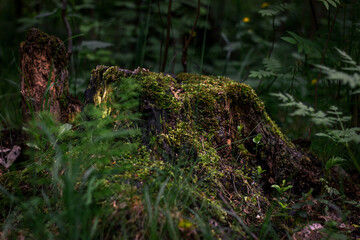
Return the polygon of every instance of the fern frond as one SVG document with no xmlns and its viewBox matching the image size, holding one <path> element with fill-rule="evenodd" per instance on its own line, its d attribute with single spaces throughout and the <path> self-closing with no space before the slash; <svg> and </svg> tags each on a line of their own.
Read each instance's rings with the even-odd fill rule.
<svg viewBox="0 0 360 240">
<path fill-rule="evenodd" d="M 277 59 L 271 58 L 265 58 L 263 61 L 263 63 L 265 70 L 251 71 L 250 72 L 249 77 L 255 78 L 259 79 L 272 77 L 276 76 L 280 76 L 280 75 L 284 77 L 285 76 L 279 73 L 281 71 L 282 67 L 281 63 Z"/>
<path fill-rule="evenodd" d="M 260 79 L 265 78 L 272 77 L 270 76 L 275 76 L 277 75 L 273 72 L 272 72 L 261 70 L 257 71 L 250 71 L 249 77 L 254 78 Z"/>
<path fill-rule="evenodd" d="M 281 71 L 282 67 L 281 63 L 277 59 L 271 58 L 265 58 L 263 61 L 264 66 L 266 70 L 267 71 L 276 73 Z"/>
<path fill-rule="evenodd" d="M 330 127 L 339 122 L 340 117 L 342 122 L 343 119 L 344 121 L 349 119 L 345 118 L 341 118 L 341 116 L 343 115 L 337 115 L 337 117 L 332 117 L 322 111 L 318 111 L 316 112 L 313 107 L 308 106 L 301 102 L 295 100 L 293 96 L 289 94 L 285 93 L 286 94 L 280 93 L 273 93 L 270 95 L 277 97 L 280 101 L 284 102 L 279 106 L 288 107 L 295 107 L 296 109 L 289 115 L 294 116 L 301 116 L 306 117 L 306 116 L 310 117 L 313 122 L 317 125 L 321 125 Z M 337 108 L 333 107 L 330 111 L 334 111 L 330 113 L 334 113 L 335 109 L 337 112 Z"/>
<path fill-rule="evenodd" d="M 345 52 L 337 48 L 336 49 L 342 58 L 343 60 L 343 62 L 350 63 L 348 64 L 352 65 L 356 66 L 356 62 Z"/>
<path fill-rule="evenodd" d="M 360 128 L 346 128 L 348 129 L 340 130 L 330 130 L 326 133 L 328 134 L 322 133 L 315 134 L 318 136 L 326 137 L 334 141 L 334 142 L 345 143 L 351 142 L 360 143 Z"/>
<path fill-rule="evenodd" d="M 356 73 L 352 74 L 348 74 L 344 72 L 339 71 L 320 65 L 314 65 L 317 67 L 325 74 L 327 75 L 327 79 L 332 80 L 337 80 L 341 81 L 345 84 L 349 85 L 352 89 L 359 87 L 360 87 L 360 74 Z"/>
<path fill-rule="evenodd" d="M 326 9 L 329 10 L 329 6 L 331 5 L 336 8 L 336 6 L 337 8 L 339 4 L 340 6 L 340 0 L 318 0 L 318 1 L 323 3 Z"/>
<path fill-rule="evenodd" d="M 283 40 L 292 44 L 298 46 L 298 52 L 300 53 L 304 52 L 306 54 L 310 55 L 314 57 L 319 58 L 321 57 L 321 50 L 318 44 L 315 42 L 311 40 L 304 38 L 293 32 L 289 31 L 287 31 L 288 33 L 291 37 L 282 37 Z"/>
<path fill-rule="evenodd" d="M 321 125 L 329 127 L 334 126 L 332 125 L 336 124 L 336 118 L 331 118 L 327 116 L 324 112 L 320 111 L 316 112 L 314 112 L 311 116 L 311 120 L 317 125 Z"/>
<path fill-rule="evenodd" d="M 290 8 L 290 4 L 286 3 L 280 3 L 282 4 L 270 6 L 269 8 L 265 9 L 259 10 L 259 13 L 263 16 L 261 17 L 270 16 L 275 16 L 281 12 L 288 10 Z"/>
<path fill-rule="evenodd" d="M 283 102 L 294 102 L 294 100 L 293 96 L 287 93 L 283 94 L 284 93 L 271 93 L 270 95 L 277 97 L 277 98 Z"/>
</svg>

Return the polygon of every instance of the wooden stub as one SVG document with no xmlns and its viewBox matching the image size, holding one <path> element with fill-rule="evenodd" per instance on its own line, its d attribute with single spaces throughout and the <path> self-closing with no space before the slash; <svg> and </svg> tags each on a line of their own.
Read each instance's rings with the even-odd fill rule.
<svg viewBox="0 0 360 240">
<path fill-rule="evenodd" d="M 67 71 L 68 60 L 67 53 L 63 42 L 58 38 L 42 32 L 39 29 L 33 28 L 28 31 L 25 41 L 21 42 L 20 47 L 21 90 L 23 121 L 25 122 L 31 119 L 33 113 L 45 110 L 50 111 L 54 116 L 56 120 L 66 121 L 66 117 L 62 116 L 62 110 L 67 103 L 69 87 L 68 82 L 68 69 Z"/>
</svg>

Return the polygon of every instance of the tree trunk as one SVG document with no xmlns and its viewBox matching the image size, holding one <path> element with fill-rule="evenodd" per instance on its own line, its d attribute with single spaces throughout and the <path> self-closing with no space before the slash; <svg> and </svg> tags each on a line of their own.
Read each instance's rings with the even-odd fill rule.
<svg viewBox="0 0 360 240">
<path fill-rule="evenodd" d="M 264 191 L 271 191 L 270 185 L 286 180 L 294 186 L 294 190 L 299 193 L 307 191 L 311 188 L 319 191 L 320 165 L 319 161 L 296 146 L 285 136 L 267 114 L 263 103 L 256 95 L 253 89 L 247 85 L 236 82 L 224 77 L 201 76 L 192 74 L 180 74 L 173 76 L 153 73 L 143 69 L 138 69 L 131 71 L 113 67 L 98 66 L 92 73 L 89 86 L 85 94 L 85 104 L 93 103 L 103 107 L 112 91 L 111 86 L 125 77 L 137 78 L 142 87 L 141 110 L 143 117 L 144 141 L 150 148 L 157 159 L 177 161 L 182 152 L 192 152 L 196 159 L 200 159 L 199 178 L 204 175 L 201 171 L 210 171 L 223 173 L 216 185 L 221 181 L 228 193 L 244 187 L 244 177 L 235 176 L 236 184 L 229 184 L 237 171 L 247 172 L 248 175 L 260 166 L 267 171 L 263 173 L 262 184 Z"/>
<path fill-rule="evenodd" d="M 31 119 L 33 114 L 37 112 L 46 110 L 51 112 L 58 121 L 67 121 L 71 118 L 72 113 L 80 111 L 79 103 L 72 103 L 72 107 L 70 106 L 68 78 L 68 69 L 67 71 L 68 61 L 67 52 L 63 42 L 57 37 L 46 34 L 35 28 L 33 28 L 28 31 L 25 42 L 24 40 L 20 45 L 21 92 L 22 99 L 21 108 L 22 108 L 23 120 L 25 122 Z"/>
</svg>

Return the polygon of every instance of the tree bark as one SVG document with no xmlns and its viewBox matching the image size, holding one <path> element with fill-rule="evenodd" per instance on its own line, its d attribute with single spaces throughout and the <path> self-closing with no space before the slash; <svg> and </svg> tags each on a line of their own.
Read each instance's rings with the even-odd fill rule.
<svg viewBox="0 0 360 240">
<path fill-rule="evenodd" d="M 297 193 L 305 192 L 312 188 L 316 190 L 320 190 L 320 174 L 321 164 L 316 158 L 297 147 L 285 136 L 267 114 L 263 103 L 256 95 L 254 90 L 247 85 L 235 82 L 225 77 L 214 77 L 189 74 L 167 75 L 154 73 L 139 68 L 134 71 L 126 70 L 115 67 L 98 66 L 92 73 L 89 86 L 85 94 L 85 104 L 93 103 L 100 106 L 110 97 L 106 94 L 111 94 L 111 84 L 115 84 L 125 77 L 136 78 L 141 83 L 142 95 L 140 106 L 144 124 L 144 143 L 157 154 L 153 159 L 172 159 L 176 162 L 183 151 L 194 153 L 195 158 L 206 159 L 213 159 L 211 164 L 214 164 L 216 171 L 227 173 L 221 180 L 225 183 L 232 181 L 230 169 L 246 169 L 253 172 L 260 165 L 265 171 L 263 181 L 264 191 L 271 191 L 270 185 L 279 183 L 284 180 L 290 181 Z M 156 136 L 157 141 L 150 143 L 149 136 Z M 231 184 L 227 192 L 235 192 Z M 238 179 L 237 184 L 242 185 L 242 180 Z M 261 136 L 259 141 L 255 139 L 257 135 Z"/>
<path fill-rule="evenodd" d="M 43 111 L 48 111 L 52 113 L 56 120 L 65 122 L 69 120 L 74 112 L 80 111 L 79 103 L 72 101 L 69 95 L 68 72 L 67 68 L 68 64 L 68 55 L 63 42 L 58 38 L 42 32 L 39 29 L 33 28 L 28 31 L 25 42 L 24 40 L 20 45 L 21 92 L 22 100 L 21 105 L 24 122 L 30 120 L 36 112 Z"/>
</svg>

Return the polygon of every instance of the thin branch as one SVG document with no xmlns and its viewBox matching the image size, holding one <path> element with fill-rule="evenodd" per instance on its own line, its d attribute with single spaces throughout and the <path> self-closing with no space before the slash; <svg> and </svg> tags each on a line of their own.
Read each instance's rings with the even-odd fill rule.
<svg viewBox="0 0 360 240">
<path fill-rule="evenodd" d="M 170 41 L 170 37 L 171 19 L 171 14 L 172 0 L 169 0 L 168 8 L 167 23 L 167 33 L 165 45 L 164 56 L 163 63 L 161 68 L 161 72 L 164 72 L 165 70 L 167 58 L 169 45 Z"/>
<path fill-rule="evenodd" d="M 274 48 L 275 41 L 276 39 L 275 24 L 275 16 L 273 16 L 272 21 L 273 36 L 272 43 L 271 47 L 268 53 L 268 58 L 270 58 L 273 50 Z"/>
<path fill-rule="evenodd" d="M 164 31 L 165 27 L 162 16 L 161 11 L 160 4 L 160 0 L 158 0 L 157 3 L 158 3 L 158 7 L 159 15 L 162 26 L 162 35 L 160 47 L 159 60 L 159 72 L 161 71 L 162 55 L 162 51 L 164 40 Z"/>
<path fill-rule="evenodd" d="M 324 63 L 326 53 L 331 36 L 334 28 L 335 22 L 336 19 L 340 8 L 338 7 L 337 7 L 329 32 L 328 37 L 323 50 L 322 53 L 321 65 L 325 64 Z M 314 109 L 315 111 L 317 108 L 317 103 L 318 91 L 319 81 L 321 76 L 321 72 L 319 72 L 318 75 L 317 82 L 316 80 L 315 92 Z"/>
<path fill-rule="evenodd" d="M 68 56 L 69 60 L 72 54 L 73 43 L 72 40 L 72 31 L 69 23 L 66 17 L 67 1 L 68 0 L 63 0 L 62 5 L 62 19 L 64 23 L 67 30 L 68 40 Z"/>
<path fill-rule="evenodd" d="M 222 210 L 223 210 L 228 214 L 237 220 L 243 229 L 252 239 L 257 240 L 258 240 L 258 238 L 255 234 L 251 232 L 249 228 L 241 218 L 236 213 L 231 206 L 226 200 L 222 194 L 220 193 L 218 193 L 218 195 L 223 202 L 231 209 L 229 210 L 222 208 Z"/>
<path fill-rule="evenodd" d="M 6 168 L 7 169 L 13 164 L 16 159 L 20 156 L 21 152 L 21 147 L 14 145 L 10 153 L 5 158 L 0 158 L 0 164 Z"/>
<path fill-rule="evenodd" d="M 337 7 L 332 23 L 330 28 L 329 31 L 328 37 L 323 50 L 322 53 L 321 65 L 323 65 L 324 64 L 325 56 L 330 38 L 331 37 L 335 22 L 339 9 L 339 7 Z M 316 112 L 317 108 L 318 88 L 321 76 L 321 72 L 319 71 L 317 78 L 315 89 L 314 109 Z M 308 137 L 310 140 L 313 124 L 314 123 L 311 123 L 309 128 Z"/>
<path fill-rule="evenodd" d="M 312 0 L 309 0 L 309 2 L 310 6 L 313 19 L 315 25 L 315 29 L 317 32 L 318 28 L 318 24 L 316 14 L 314 5 Z"/>
<path fill-rule="evenodd" d="M 185 38 L 185 42 L 184 47 L 182 51 L 182 63 L 184 71 L 185 72 L 187 72 L 187 51 L 192 38 L 195 32 L 197 24 L 200 14 L 200 6 L 201 2 L 202 1 L 198 0 L 198 3 L 196 12 L 196 16 L 193 27 L 188 38 L 186 36 Z"/>
</svg>

